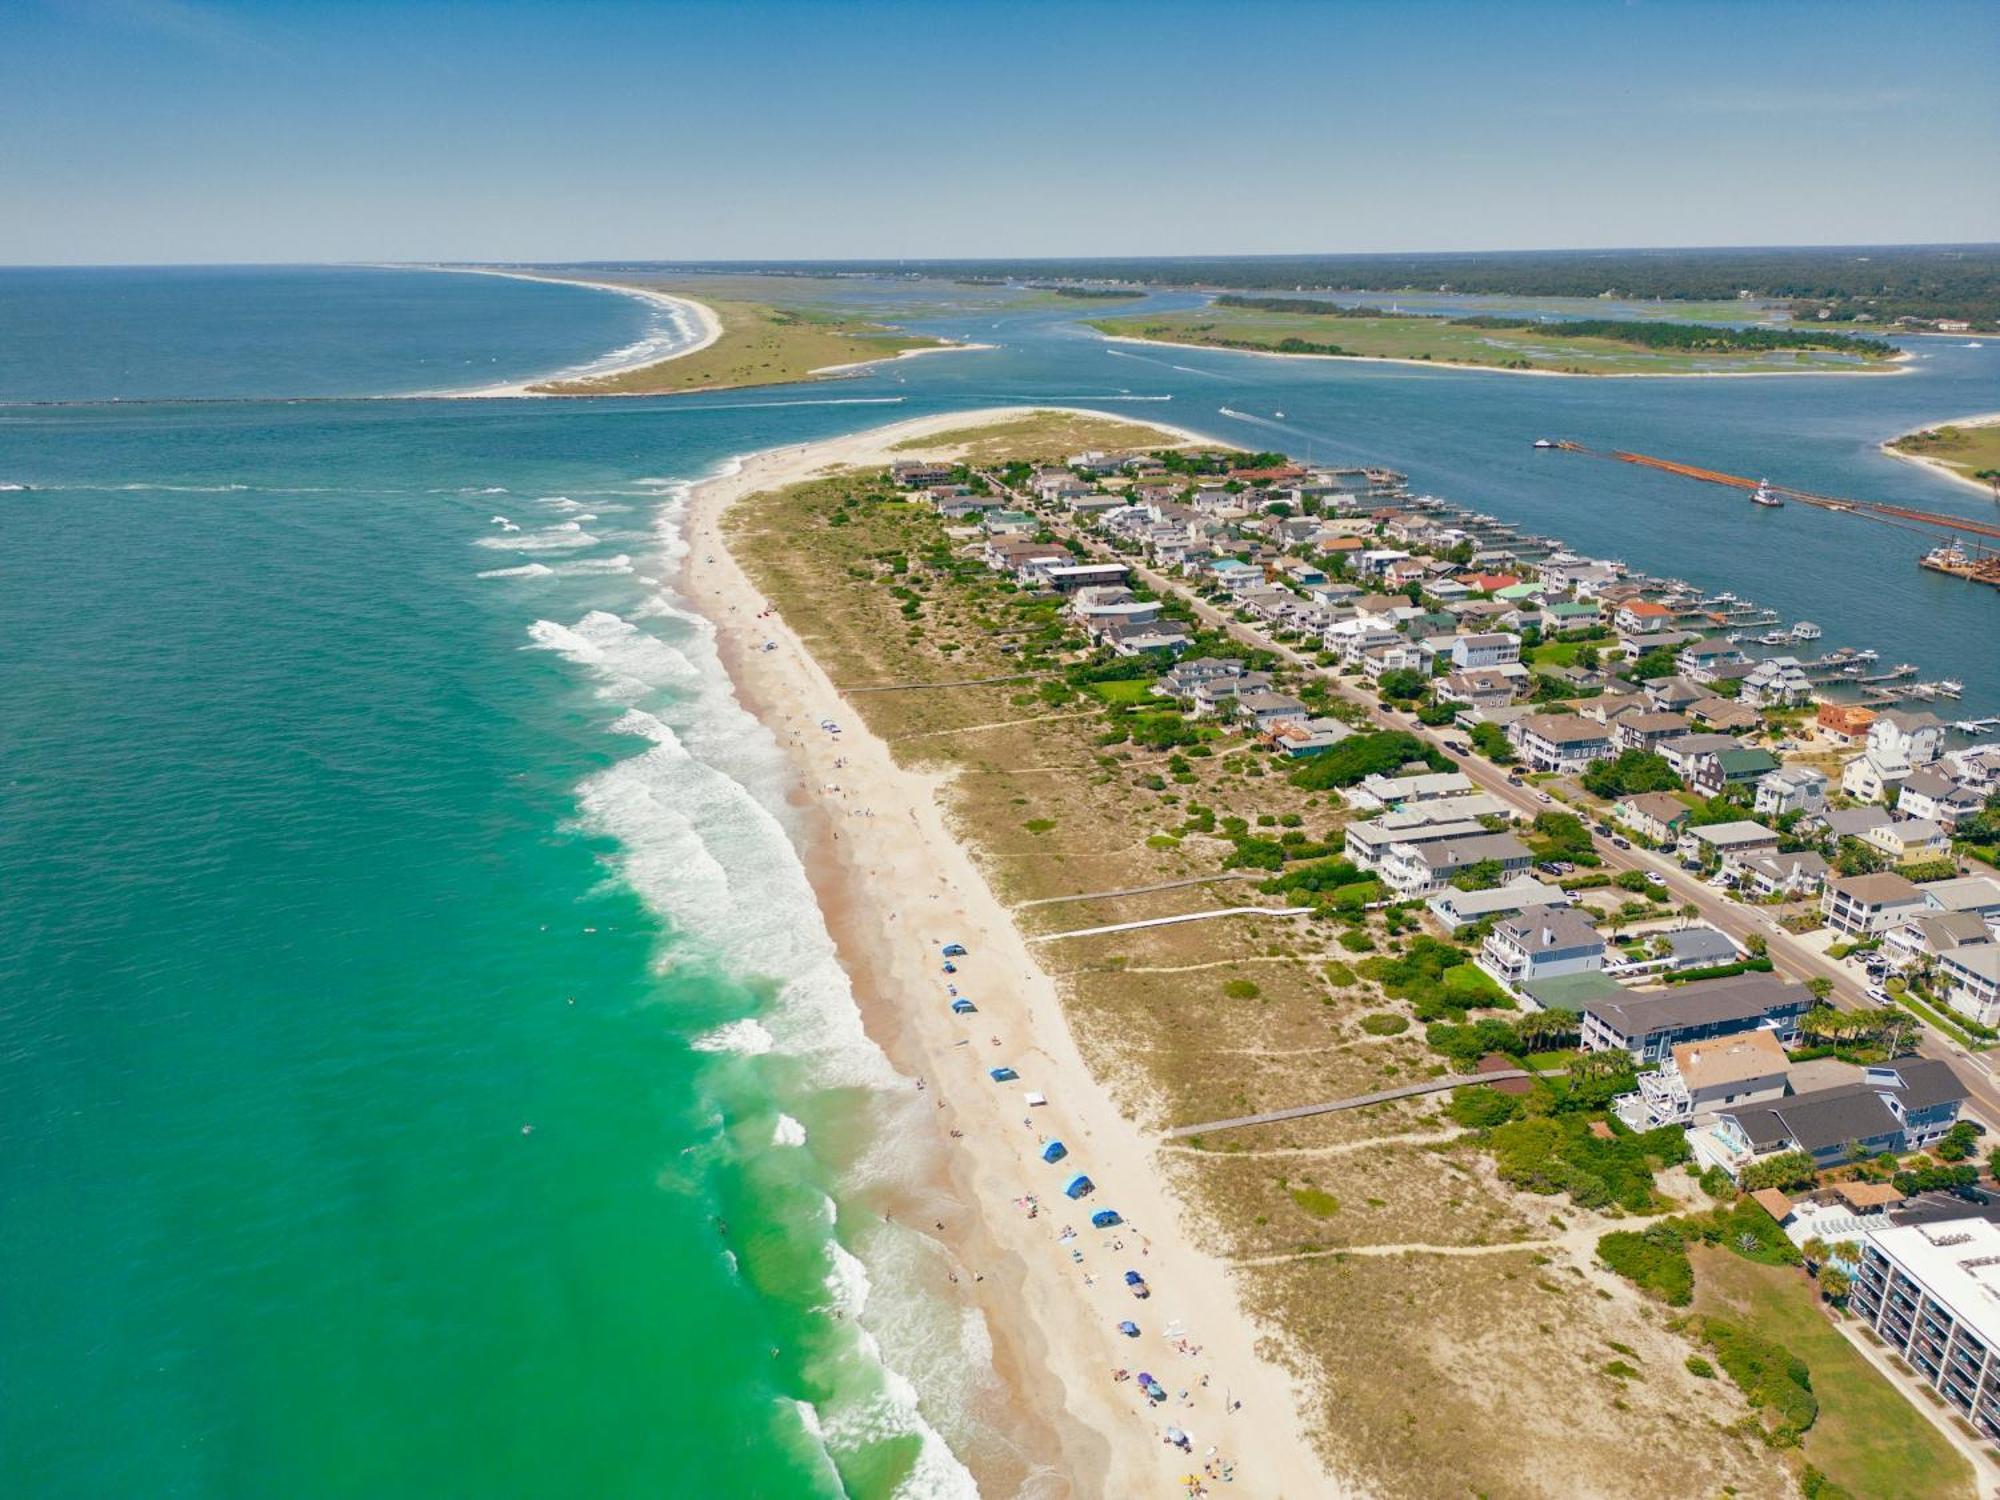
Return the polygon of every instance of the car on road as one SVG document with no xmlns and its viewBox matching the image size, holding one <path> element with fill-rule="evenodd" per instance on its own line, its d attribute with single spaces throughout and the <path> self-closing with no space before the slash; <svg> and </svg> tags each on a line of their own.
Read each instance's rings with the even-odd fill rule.
<svg viewBox="0 0 2000 1500">
<path fill-rule="evenodd" d="M 1543 804 L 1552 804 L 1554 800 L 1552 796 L 1546 792 L 1542 791 L 1537 791 L 1536 796 L 1538 801 Z"/>
<path fill-rule="evenodd" d="M 1879 985 L 1870 985 L 1865 991 L 1867 998 L 1879 1005 L 1887 1005 L 1893 1002 L 1886 989 Z"/>
<path fill-rule="evenodd" d="M 1611 841 L 1613 847 L 1622 850 L 1630 850 L 1632 846 L 1629 840 L 1621 836 L 1613 835 Z"/>
<path fill-rule="evenodd" d="M 1614 831 L 1610 825 L 1600 821 L 1592 825 L 1592 831 L 1597 834 L 1608 838 L 1614 836 Z"/>
<path fill-rule="evenodd" d="M 1665 877 L 1657 871 L 1648 869 L 1644 873 L 1644 877 L 1647 883 L 1664 887 L 1667 883 Z"/>
</svg>

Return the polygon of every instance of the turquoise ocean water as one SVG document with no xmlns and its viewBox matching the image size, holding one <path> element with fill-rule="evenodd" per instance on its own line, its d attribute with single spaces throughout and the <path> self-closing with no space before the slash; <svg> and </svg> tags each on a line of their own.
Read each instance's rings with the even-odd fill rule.
<svg viewBox="0 0 2000 1500">
<path fill-rule="evenodd" d="M 485 277 L 309 270 L 0 272 L 0 485 L 0 568 L 0 1463 L 12 1492 L 42 1496 L 956 1495 L 990 1453 L 981 1328 L 920 1290 L 942 1278 L 934 1250 L 881 1224 L 870 1203 L 910 1162 L 909 1094 L 865 1037 L 794 854 L 776 747 L 731 698 L 706 630 L 672 588 L 684 485 L 740 453 L 952 407 L 1062 399 L 1317 456 L 1394 463 L 1430 489 L 1644 567 L 1739 591 L 1967 685 L 1966 710 L 2000 711 L 2000 594 L 1917 572 L 1918 540 L 1795 508 L 1769 515 L 1665 476 L 1529 450 L 1542 432 L 1976 516 L 1992 503 L 1876 455 L 1876 440 L 1927 419 L 2000 408 L 1995 352 L 1924 340 L 1917 374 L 1895 380 L 1582 382 L 1108 348 L 1052 309 L 1007 312 L 962 289 L 940 289 L 919 325 L 1001 345 L 989 353 L 915 360 L 840 384 L 645 403 L 327 400 L 474 386 L 569 367 L 672 330 L 631 299 Z M 908 287 L 852 292 L 907 308 Z"/>
</svg>

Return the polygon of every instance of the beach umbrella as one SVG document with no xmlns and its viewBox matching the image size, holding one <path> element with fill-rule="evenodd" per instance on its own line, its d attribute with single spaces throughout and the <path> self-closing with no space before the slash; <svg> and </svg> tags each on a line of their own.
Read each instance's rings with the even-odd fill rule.
<svg viewBox="0 0 2000 1500">
<path fill-rule="evenodd" d="M 1067 1148 L 1061 1140 L 1051 1140 L 1044 1147 L 1041 1153 L 1041 1157 L 1044 1162 L 1052 1163 L 1062 1160 L 1068 1153 Z"/>
</svg>

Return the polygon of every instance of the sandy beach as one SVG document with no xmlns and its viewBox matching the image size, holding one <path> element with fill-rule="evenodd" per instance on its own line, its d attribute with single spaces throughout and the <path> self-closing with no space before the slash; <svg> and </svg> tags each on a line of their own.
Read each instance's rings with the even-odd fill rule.
<svg viewBox="0 0 2000 1500">
<path fill-rule="evenodd" d="M 524 281 L 570 285 L 619 294 L 672 311 L 688 318 L 699 331 L 696 341 L 663 356 L 650 349 L 613 364 L 588 369 L 588 378 L 607 377 L 685 357 L 712 346 L 722 335 L 722 323 L 712 308 L 694 299 L 642 287 L 584 279 L 479 267 L 430 266 L 418 268 L 460 274 L 486 275 Z M 534 389 L 553 380 L 583 377 L 548 374 L 521 381 L 463 391 L 438 393 L 456 398 L 475 399 L 548 396 L 553 393 Z"/>
<path fill-rule="evenodd" d="M 2000 411 L 1971 416 L 1942 419 L 1894 436 L 1878 445 L 1880 451 L 1890 457 L 1919 466 L 1985 496 L 1992 497 L 1992 489 L 1987 483 L 1968 474 L 1935 457 L 1907 452 L 1896 448 L 1894 444 L 1918 433 L 1943 427 L 1978 428 L 2000 425 Z"/>
<path fill-rule="evenodd" d="M 774 732 L 794 763 L 815 889 L 876 1041 L 938 1105 L 933 1119 L 960 1212 L 937 1236 L 961 1267 L 957 1289 L 980 1308 L 993 1338 L 995 1374 L 1011 1385 L 1024 1433 L 1041 1433 L 1036 1492 L 1083 1496 L 1181 1495 L 1209 1458 L 1234 1465 L 1234 1483 L 1204 1480 L 1211 1494 L 1334 1498 L 1350 1492 L 1323 1468 L 1306 1438 L 1290 1376 L 1257 1354 L 1258 1331 L 1241 1309 L 1229 1272 L 1197 1243 L 1155 1166 L 1154 1143 L 1120 1115 L 1092 1080 L 1068 1028 L 1056 988 L 947 821 L 938 778 L 904 769 L 748 579 L 723 545 L 720 518 L 735 500 L 837 467 L 885 464 L 899 440 L 1019 415 L 1026 407 L 928 417 L 842 438 L 758 453 L 693 492 L 683 590 L 716 627 L 724 659 L 741 698 Z M 1115 1370 L 1153 1372 L 1168 1395 L 1157 1408 Z M 1087 1172 L 1099 1191 L 1077 1204 L 1060 1190 L 1072 1171 Z M 948 983 L 977 999 L 977 1016 L 950 1012 Z M 941 944 L 967 946 L 954 977 L 941 972 Z M 1114 1230 L 1092 1229 L 1091 1212 L 1114 1207 L 1126 1221 Z M 1045 1140 L 1062 1139 L 1071 1153 L 1059 1167 L 1041 1160 Z M 1143 1274 L 1153 1296 L 1137 1301 L 1123 1282 L 1127 1268 Z M 1189 1435 L 1188 1452 L 1167 1444 L 1169 1424 Z M 992 1082 L 989 1068 L 1014 1067 L 1019 1081 Z M 1143 1329 L 1135 1340 L 1115 1331 L 1129 1317 Z"/>
<path fill-rule="evenodd" d="M 1912 357 L 1908 351 L 1900 351 L 1880 367 L 1860 369 L 1830 369 L 1819 367 L 1795 370 L 1600 372 L 1513 368 L 1446 360 L 1429 360 L 1389 356 L 1335 355 L 1241 348 L 1100 333 L 1105 342 L 1248 355 L 1260 358 L 1402 365 L 1426 369 L 1462 370 L 1503 375 L 1565 379 L 1618 380 L 1785 378 L 1804 376 L 1878 376 L 1910 373 Z"/>
</svg>

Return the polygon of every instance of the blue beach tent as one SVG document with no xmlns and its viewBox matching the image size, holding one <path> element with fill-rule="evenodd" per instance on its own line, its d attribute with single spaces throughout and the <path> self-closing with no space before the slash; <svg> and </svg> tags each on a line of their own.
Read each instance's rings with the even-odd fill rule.
<svg viewBox="0 0 2000 1500">
<path fill-rule="evenodd" d="M 976 1012 L 976 1006 L 966 997 L 957 997 L 951 1001 L 951 1011 L 956 1014 L 969 1014 Z"/>
<path fill-rule="evenodd" d="M 1079 1199 L 1094 1190 L 1094 1183 L 1085 1175 L 1080 1173 L 1073 1176 L 1064 1186 L 1065 1195 L 1073 1199 Z"/>
<path fill-rule="evenodd" d="M 991 1079 L 996 1082 L 1001 1082 L 1017 1080 L 1019 1076 L 1017 1072 L 1010 1067 L 1001 1066 L 989 1070 Z"/>
<path fill-rule="evenodd" d="M 1128 1337 L 1137 1338 L 1140 1333 L 1138 1325 L 1130 1320 L 1120 1322 L 1117 1326 L 1120 1333 Z"/>
<path fill-rule="evenodd" d="M 1115 1227 L 1123 1223 L 1121 1215 L 1113 1209 L 1102 1209 L 1092 1214 L 1090 1221 L 1093 1227 L 1103 1229 Z"/>
<path fill-rule="evenodd" d="M 1051 1140 L 1046 1144 L 1041 1153 L 1041 1157 L 1044 1162 L 1053 1163 L 1061 1160 L 1068 1154 L 1066 1146 L 1059 1140 Z"/>
<path fill-rule="evenodd" d="M 946 959 L 966 956 L 967 951 L 964 945 L 960 943 L 955 942 L 945 945 L 942 951 L 942 956 Z"/>
</svg>

